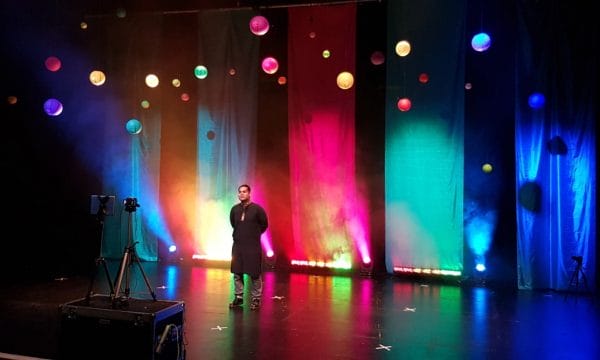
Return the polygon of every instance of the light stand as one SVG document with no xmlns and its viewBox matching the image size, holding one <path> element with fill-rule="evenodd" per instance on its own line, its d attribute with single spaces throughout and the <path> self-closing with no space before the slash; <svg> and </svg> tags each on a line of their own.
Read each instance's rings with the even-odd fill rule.
<svg viewBox="0 0 600 360">
<path fill-rule="evenodd" d="M 130 266 L 135 262 L 138 266 L 149 291 L 154 301 L 157 301 L 156 296 L 144 271 L 138 256 L 135 251 L 135 245 L 138 243 L 132 241 L 132 214 L 139 205 L 136 198 L 126 198 L 124 201 L 125 209 L 128 213 L 128 242 L 123 255 L 115 282 L 115 291 L 112 297 L 112 302 L 113 308 L 126 306 L 128 302 L 130 293 Z M 124 284 L 124 289 L 121 291 L 122 284 Z"/>
<path fill-rule="evenodd" d="M 567 293 L 565 296 L 565 300 L 571 288 L 574 288 L 576 293 L 579 293 L 579 287 L 580 277 L 583 281 L 583 284 L 587 293 L 589 291 L 587 282 L 587 278 L 583 270 L 582 261 L 583 263 L 583 256 L 571 256 L 572 260 L 576 263 L 576 267 L 571 276 Z"/>
<path fill-rule="evenodd" d="M 91 214 L 96 214 L 96 219 L 100 225 L 100 248 L 99 255 L 95 261 L 95 267 L 90 278 L 89 288 L 85 299 L 88 304 L 93 293 L 93 290 L 99 266 L 102 265 L 110 290 L 110 295 L 114 295 L 114 290 L 106 261 L 102 255 L 103 251 L 104 226 L 105 216 L 113 214 L 113 211 L 115 196 L 97 195 L 91 195 Z"/>
</svg>

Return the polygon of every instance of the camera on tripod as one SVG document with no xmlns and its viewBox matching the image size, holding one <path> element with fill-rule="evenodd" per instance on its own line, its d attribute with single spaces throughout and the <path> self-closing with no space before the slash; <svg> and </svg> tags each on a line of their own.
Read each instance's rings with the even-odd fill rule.
<svg viewBox="0 0 600 360">
<path fill-rule="evenodd" d="M 130 279 L 129 275 L 130 271 L 129 267 L 134 263 L 137 264 L 152 297 L 155 302 L 156 300 L 156 295 L 153 291 L 148 279 L 144 271 L 139 258 L 136 253 L 135 248 L 136 242 L 133 241 L 132 214 L 140 206 L 136 198 L 132 197 L 127 197 L 123 202 L 125 210 L 128 212 L 128 236 L 127 245 L 119 266 L 119 270 L 115 281 L 114 290 L 114 294 L 111 296 L 113 304 L 112 303 L 113 308 L 128 306 L 129 301 L 130 289 L 129 285 Z M 125 284 L 123 290 L 121 287 L 124 281 Z"/>
<path fill-rule="evenodd" d="M 579 265 L 583 264 L 582 263 L 582 256 L 572 256 L 571 258 Z"/>
<path fill-rule="evenodd" d="M 137 207 L 141 207 L 140 206 L 136 198 L 132 197 L 129 197 L 124 200 L 124 201 L 125 210 L 128 212 L 135 212 Z"/>
</svg>

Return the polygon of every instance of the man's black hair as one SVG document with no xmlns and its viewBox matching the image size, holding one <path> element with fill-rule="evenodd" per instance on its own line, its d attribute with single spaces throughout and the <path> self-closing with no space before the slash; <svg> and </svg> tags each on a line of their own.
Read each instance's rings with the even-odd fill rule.
<svg viewBox="0 0 600 360">
<path fill-rule="evenodd" d="M 246 187 L 247 188 L 249 193 L 251 192 L 251 188 L 250 186 L 246 184 L 243 184 L 238 187 L 238 192 L 242 187 Z"/>
</svg>

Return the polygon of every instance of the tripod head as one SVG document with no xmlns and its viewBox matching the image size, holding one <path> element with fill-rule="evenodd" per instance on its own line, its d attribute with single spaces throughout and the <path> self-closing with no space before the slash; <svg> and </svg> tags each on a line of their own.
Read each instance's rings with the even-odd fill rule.
<svg viewBox="0 0 600 360">
<path fill-rule="evenodd" d="M 107 204 L 110 199 L 110 197 L 108 196 L 104 196 L 100 195 L 99 197 L 98 195 L 98 210 L 96 214 L 96 216 L 97 220 L 101 223 L 103 223 L 106 215 L 107 215 Z"/>
<path fill-rule="evenodd" d="M 90 213 L 96 216 L 96 218 L 100 224 L 103 224 L 105 217 L 113 215 L 113 209 L 115 200 L 115 196 L 111 195 L 91 195 L 90 204 Z"/>
<path fill-rule="evenodd" d="M 125 210 L 130 213 L 133 212 L 135 212 L 137 207 L 141 207 L 140 206 L 136 198 L 132 197 L 129 197 L 124 200 Z"/>
</svg>

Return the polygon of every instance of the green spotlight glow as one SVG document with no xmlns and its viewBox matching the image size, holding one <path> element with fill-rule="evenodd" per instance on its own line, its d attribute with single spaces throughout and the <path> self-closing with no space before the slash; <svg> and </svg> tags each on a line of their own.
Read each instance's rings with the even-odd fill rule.
<svg viewBox="0 0 600 360">
<path fill-rule="evenodd" d="M 439 119 L 428 119 L 421 117 L 388 125 L 388 140 L 386 146 L 386 246 L 389 250 L 387 256 L 394 260 L 393 266 L 402 266 L 457 271 L 462 271 L 463 215 L 463 164 L 462 137 L 455 139 L 452 134 L 448 134 L 446 125 Z"/>
</svg>

